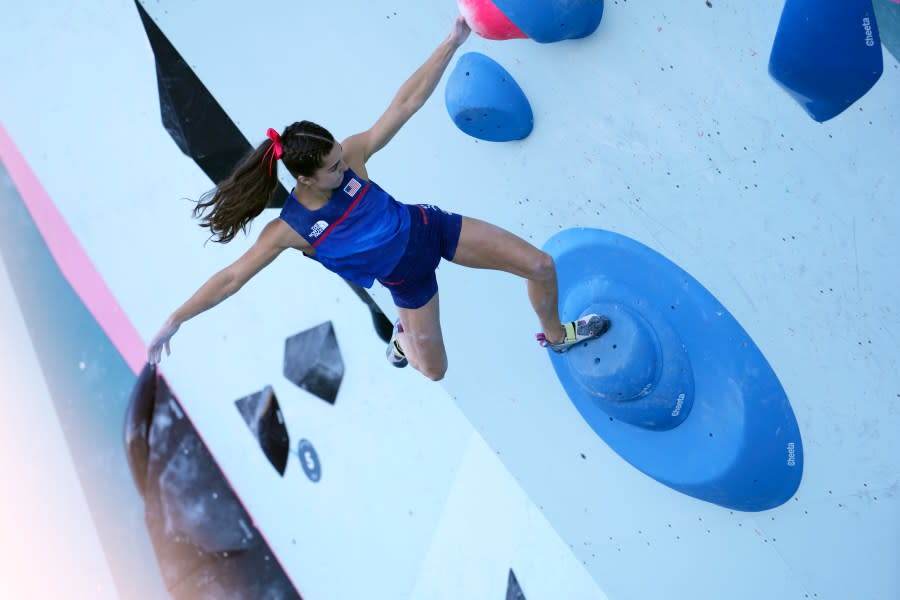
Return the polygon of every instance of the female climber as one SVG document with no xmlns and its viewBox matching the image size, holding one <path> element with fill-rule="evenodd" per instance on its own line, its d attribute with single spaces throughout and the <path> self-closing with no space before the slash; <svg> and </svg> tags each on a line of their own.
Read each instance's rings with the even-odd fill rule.
<svg viewBox="0 0 900 600">
<path fill-rule="evenodd" d="M 233 263 L 214 275 L 168 318 L 148 346 L 148 362 L 159 363 L 163 347 L 170 354 L 170 340 L 184 322 L 236 293 L 246 282 L 288 248 L 298 250 L 344 278 L 368 288 L 376 279 L 389 290 L 400 314 L 386 352 L 390 364 L 400 367 L 410 364 L 433 381 L 443 378 L 448 364 L 439 318 L 439 302 L 435 270 L 442 257 L 463 266 L 506 271 L 527 279 L 528 296 L 542 328 L 537 341 L 552 350 L 563 353 L 576 343 L 602 335 L 610 324 L 604 316 L 590 314 L 563 325 L 558 314 L 557 279 L 553 258 L 520 238 L 484 221 L 447 212 L 428 204 L 407 205 L 399 203 L 368 177 L 366 164 L 372 155 L 383 148 L 431 95 L 454 54 L 471 33 L 464 19 L 458 16 L 448 37 L 400 88 L 386 110 L 370 129 L 337 143 L 327 130 L 307 120 L 291 124 L 280 134 L 270 128 L 265 139 L 230 176 L 200 198 L 193 213 L 220 243 L 228 243 L 265 209 L 277 184 L 277 164 L 282 163 L 297 181 L 280 214 L 263 228 L 253 246 Z"/>
</svg>

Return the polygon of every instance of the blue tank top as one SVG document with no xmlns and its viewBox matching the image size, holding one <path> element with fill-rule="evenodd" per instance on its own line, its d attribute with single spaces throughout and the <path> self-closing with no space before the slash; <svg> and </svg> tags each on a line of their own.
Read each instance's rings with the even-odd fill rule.
<svg viewBox="0 0 900 600">
<path fill-rule="evenodd" d="M 309 210 L 298 201 L 293 191 L 285 202 L 279 217 L 287 223 L 316 250 L 309 256 L 344 278 L 364 287 L 370 287 L 376 278 L 384 277 L 392 271 L 406 250 L 409 235 L 410 219 L 408 209 L 373 182 L 364 180 L 348 168 L 341 184 L 334 190 L 327 203 L 318 210 Z"/>
</svg>

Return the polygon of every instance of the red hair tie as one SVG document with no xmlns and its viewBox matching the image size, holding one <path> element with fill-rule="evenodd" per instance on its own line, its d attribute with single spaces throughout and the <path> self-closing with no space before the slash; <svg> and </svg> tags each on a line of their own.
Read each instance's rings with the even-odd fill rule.
<svg viewBox="0 0 900 600">
<path fill-rule="evenodd" d="M 266 136 L 273 142 L 269 149 L 265 153 L 263 157 L 263 162 L 268 155 L 269 157 L 269 175 L 272 176 L 272 169 L 274 160 L 283 158 L 283 147 L 281 141 L 281 137 L 278 132 L 271 128 L 267 130 Z"/>
</svg>

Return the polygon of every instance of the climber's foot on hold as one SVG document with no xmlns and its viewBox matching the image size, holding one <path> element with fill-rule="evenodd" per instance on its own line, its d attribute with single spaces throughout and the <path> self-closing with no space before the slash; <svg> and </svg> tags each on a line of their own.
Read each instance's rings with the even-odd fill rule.
<svg viewBox="0 0 900 600">
<path fill-rule="evenodd" d="M 547 339 L 545 333 L 538 333 L 536 337 L 541 346 L 558 353 L 565 353 L 575 345 L 601 336 L 610 328 L 610 322 L 607 317 L 596 314 L 587 314 L 574 321 L 562 324 L 565 334 L 561 342 L 554 343 Z"/>
<path fill-rule="evenodd" d="M 408 360 L 399 344 L 397 338 L 397 334 L 404 331 L 399 319 L 395 323 L 390 341 L 389 342 L 386 351 L 386 356 L 389 363 L 398 368 L 402 368 L 408 366 Z"/>
</svg>

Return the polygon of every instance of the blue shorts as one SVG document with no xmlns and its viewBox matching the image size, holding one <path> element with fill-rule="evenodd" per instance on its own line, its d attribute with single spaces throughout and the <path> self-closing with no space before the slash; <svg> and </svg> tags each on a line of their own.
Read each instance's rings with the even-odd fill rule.
<svg viewBox="0 0 900 600">
<path fill-rule="evenodd" d="M 378 281 L 389 290 L 396 306 L 401 308 L 414 309 L 422 307 L 435 295 L 438 289 L 435 271 L 442 257 L 452 261 L 456 251 L 462 225 L 462 215 L 446 212 L 435 206 L 427 205 L 406 205 L 410 212 L 410 223 L 409 240 L 404 254 L 392 272 Z"/>
</svg>

